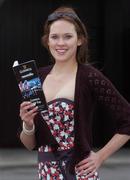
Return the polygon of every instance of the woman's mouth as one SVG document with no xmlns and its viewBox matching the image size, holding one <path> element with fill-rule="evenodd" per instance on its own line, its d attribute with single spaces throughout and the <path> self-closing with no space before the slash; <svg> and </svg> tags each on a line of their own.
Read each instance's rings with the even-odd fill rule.
<svg viewBox="0 0 130 180">
<path fill-rule="evenodd" d="M 56 51 L 57 53 L 62 55 L 62 54 L 66 53 L 67 49 L 56 49 Z"/>
</svg>

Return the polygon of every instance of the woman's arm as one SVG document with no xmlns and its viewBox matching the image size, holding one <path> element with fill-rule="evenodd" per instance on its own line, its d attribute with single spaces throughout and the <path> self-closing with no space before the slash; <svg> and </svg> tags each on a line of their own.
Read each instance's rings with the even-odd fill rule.
<svg viewBox="0 0 130 180">
<path fill-rule="evenodd" d="M 26 133 L 22 130 L 22 132 L 20 134 L 20 139 L 21 141 L 28 150 L 30 150 L 34 149 L 34 148 L 36 145 L 35 134 L 34 133 L 29 135 L 28 134 L 24 134 Z"/>
<path fill-rule="evenodd" d="M 116 124 L 115 134 L 107 144 L 101 149 L 95 153 L 96 152 L 91 152 L 88 158 L 86 158 L 77 164 L 76 168 L 77 171 L 82 174 L 87 173 L 89 178 L 102 164 L 107 158 L 123 146 L 130 138 L 130 105 L 127 101 L 119 92 L 111 82 L 110 80 L 106 78 L 103 74 L 94 68 L 90 66 L 88 67 L 91 68 L 87 71 L 88 75 L 89 76 L 87 76 L 90 89 L 94 98 L 106 111 L 110 116 L 114 122 L 115 126 Z"/>
<path fill-rule="evenodd" d="M 111 155 L 123 146 L 130 138 L 130 136 L 126 135 L 119 134 L 115 134 L 109 142 L 100 150 L 98 152 L 99 155 L 102 160 L 103 161 L 104 161 Z"/>
<path fill-rule="evenodd" d="M 86 158 L 77 164 L 76 169 L 77 172 L 81 174 L 87 174 L 88 177 L 92 176 L 108 157 L 109 157 L 115 152 L 123 146 L 130 138 L 130 136 L 126 135 L 119 134 L 115 134 L 109 142 L 101 149 L 95 153 L 96 152 L 91 152 L 88 158 Z"/>
<path fill-rule="evenodd" d="M 20 135 L 20 139 L 21 141 L 27 149 L 31 150 L 35 147 L 36 143 L 35 136 L 35 132 L 34 117 L 36 116 L 38 107 L 34 104 L 30 102 L 23 102 L 22 104 L 21 102 L 20 109 L 20 115 L 21 119 L 23 122 L 23 129 Z"/>
</svg>

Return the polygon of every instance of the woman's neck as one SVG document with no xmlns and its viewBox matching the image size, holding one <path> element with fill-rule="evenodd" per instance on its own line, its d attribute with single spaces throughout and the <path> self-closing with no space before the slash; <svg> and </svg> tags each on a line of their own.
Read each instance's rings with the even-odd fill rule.
<svg viewBox="0 0 130 180">
<path fill-rule="evenodd" d="M 51 74 L 58 75 L 62 75 L 74 72 L 77 70 L 77 66 L 78 66 L 76 61 L 72 61 L 74 62 L 71 61 L 69 62 L 57 62 L 55 63 L 51 72 Z"/>
</svg>

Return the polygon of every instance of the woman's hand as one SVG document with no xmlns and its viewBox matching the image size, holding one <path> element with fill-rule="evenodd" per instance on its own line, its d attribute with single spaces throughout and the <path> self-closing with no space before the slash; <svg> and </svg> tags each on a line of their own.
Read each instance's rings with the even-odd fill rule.
<svg viewBox="0 0 130 180">
<path fill-rule="evenodd" d="M 84 177 L 90 177 L 94 175 L 95 173 L 99 168 L 103 162 L 101 158 L 98 153 L 98 152 L 96 153 L 92 151 L 91 151 L 90 155 L 88 157 L 81 161 L 77 164 L 75 169 L 77 173 L 77 174 L 82 175 L 87 175 Z"/>
<path fill-rule="evenodd" d="M 39 112 L 37 112 L 38 108 L 35 104 L 28 101 L 25 101 L 21 103 L 20 108 L 20 115 L 22 122 L 23 120 L 27 128 L 28 129 L 32 129 L 32 128 L 34 124 L 34 119 L 35 115 Z"/>
</svg>

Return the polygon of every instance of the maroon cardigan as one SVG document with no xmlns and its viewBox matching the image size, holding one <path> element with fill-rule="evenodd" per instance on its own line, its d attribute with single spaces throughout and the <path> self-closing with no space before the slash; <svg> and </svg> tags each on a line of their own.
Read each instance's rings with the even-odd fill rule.
<svg viewBox="0 0 130 180">
<path fill-rule="evenodd" d="M 130 135 L 130 105 L 121 95 L 116 89 L 112 83 L 97 69 L 90 65 L 84 65 L 78 64 L 78 69 L 76 77 L 75 93 L 74 100 L 75 105 L 74 114 L 74 121 L 75 119 L 74 128 L 75 135 L 74 146 L 74 155 L 73 160 L 74 164 L 78 162 L 82 159 L 89 154 L 92 147 L 92 120 L 93 118 L 95 105 L 99 103 L 99 104 L 103 105 L 103 109 L 105 108 L 113 118 L 116 124 L 116 129 L 115 133 L 124 134 Z M 45 121 L 41 118 L 40 114 L 38 114 L 35 121 L 36 131 L 36 137 L 37 147 L 48 144 L 52 145 L 57 147 L 58 145 L 56 141 L 52 135 Z M 39 73 L 43 84 L 45 78 L 52 68 L 54 66 L 47 66 L 49 67 L 44 67 L 39 70 Z"/>
</svg>

